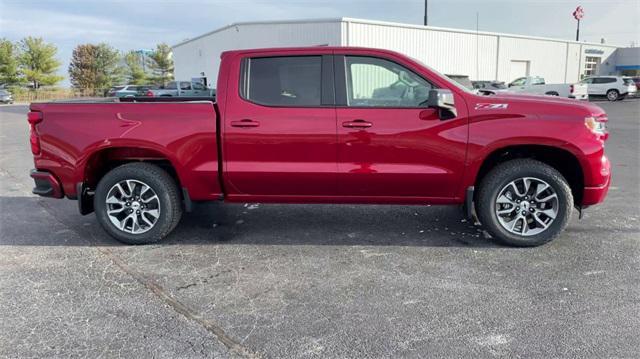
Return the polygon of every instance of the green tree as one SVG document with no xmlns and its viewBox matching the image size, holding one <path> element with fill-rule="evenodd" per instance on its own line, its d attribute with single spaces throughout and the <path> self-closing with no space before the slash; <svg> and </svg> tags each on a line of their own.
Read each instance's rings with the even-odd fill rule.
<svg viewBox="0 0 640 359">
<path fill-rule="evenodd" d="M 120 64 L 120 55 L 118 51 L 107 44 L 102 43 L 100 44 L 82 44 L 77 46 L 72 52 L 72 56 L 68 70 L 71 82 L 73 86 L 88 95 L 101 95 L 110 87 L 123 81 L 123 70 Z"/>
<path fill-rule="evenodd" d="M 25 79 L 32 84 L 34 89 L 38 88 L 42 85 L 55 85 L 64 78 L 56 74 L 61 63 L 55 58 L 57 51 L 56 45 L 45 43 L 42 38 L 25 37 L 18 45 L 20 52 L 19 61 L 20 67 Z"/>
<path fill-rule="evenodd" d="M 17 47 L 9 40 L 2 38 L 0 41 L 0 84 L 9 86 L 14 85 L 18 85 L 23 81 L 20 75 Z"/>
<path fill-rule="evenodd" d="M 149 57 L 148 65 L 152 72 L 154 80 L 155 81 L 164 85 L 173 79 L 174 66 L 171 48 L 165 42 L 157 45 L 156 49 Z"/>
<path fill-rule="evenodd" d="M 140 85 L 146 84 L 147 80 L 147 74 L 143 66 L 143 57 L 138 53 L 134 51 L 130 51 L 124 56 L 124 60 L 126 67 L 126 73 L 128 80 L 129 84 Z"/>
</svg>

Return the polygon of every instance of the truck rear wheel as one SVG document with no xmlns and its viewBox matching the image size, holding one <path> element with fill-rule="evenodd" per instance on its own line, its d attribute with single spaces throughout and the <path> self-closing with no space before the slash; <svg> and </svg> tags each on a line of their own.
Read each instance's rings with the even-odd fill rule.
<svg viewBox="0 0 640 359">
<path fill-rule="evenodd" d="M 552 240 L 566 227 L 571 215 L 573 204 L 572 192 L 565 178 L 554 168 L 539 161 L 528 159 L 518 159 L 508 161 L 498 165 L 485 176 L 480 186 L 476 204 L 479 219 L 493 237 L 506 244 L 516 246 L 535 246 L 544 244 Z"/>
<path fill-rule="evenodd" d="M 94 197 L 94 207 L 98 221 L 107 232 L 118 241 L 128 244 L 146 244 L 158 242 L 170 233 L 177 225 L 182 215 L 182 210 L 178 188 L 174 180 L 166 171 L 155 165 L 147 163 L 130 163 L 118 167 L 107 173 L 99 182 Z"/>
</svg>

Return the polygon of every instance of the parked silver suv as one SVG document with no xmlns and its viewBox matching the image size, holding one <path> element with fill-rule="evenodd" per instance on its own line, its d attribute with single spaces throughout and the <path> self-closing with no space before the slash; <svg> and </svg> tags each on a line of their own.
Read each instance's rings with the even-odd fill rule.
<svg viewBox="0 0 640 359">
<path fill-rule="evenodd" d="M 605 96 L 610 101 L 620 100 L 627 96 L 634 96 L 637 91 L 637 89 L 632 79 L 628 77 L 614 76 L 591 76 L 582 80 L 581 83 L 588 85 L 588 92 L 589 96 Z"/>
<path fill-rule="evenodd" d="M 12 104 L 13 102 L 12 94 L 8 91 L 4 89 L 0 89 L 0 103 L 8 104 Z"/>
</svg>

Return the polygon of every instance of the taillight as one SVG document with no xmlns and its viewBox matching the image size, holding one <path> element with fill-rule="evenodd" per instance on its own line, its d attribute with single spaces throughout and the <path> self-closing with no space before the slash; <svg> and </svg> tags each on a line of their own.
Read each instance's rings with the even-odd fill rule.
<svg viewBox="0 0 640 359">
<path fill-rule="evenodd" d="M 606 127 L 606 123 L 609 121 L 605 113 L 600 115 L 592 116 L 585 118 L 585 125 L 588 129 L 599 137 L 605 142 L 608 138 L 609 134 Z"/>
<path fill-rule="evenodd" d="M 146 96 L 151 97 L 155 96 L 154 95 L 152 91 L 150 90 L 149 89 L 146 93 Z"/>
<path fill-rule="evenodd" d="M 41 150 L 40 141 L 36 128 L 36 124 L 40 123 L 43 119 L 43 113 L 39 112 L 32 111 L 28 113 L 28 120 L 30 128 L 30 140 L 31 150 L 34 155 L 39 154 Z"/>
<path fill-rule="evenodd" d="M 570 85 L 570 93 L 573 94 L 574 92 L 574 85 Z"/>
</svg>

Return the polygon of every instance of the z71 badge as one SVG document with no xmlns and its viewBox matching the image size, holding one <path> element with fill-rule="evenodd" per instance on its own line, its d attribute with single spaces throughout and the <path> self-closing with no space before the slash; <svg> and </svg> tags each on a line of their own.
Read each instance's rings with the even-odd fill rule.
<svg viewBox="0 0 640 359">
<path fill-rule="evenodd" d="M 503 103 L 477 103 L 475 107 L 476 110 L 480 110 L 499 109 L 507 109 L 508 105 L 509 104 Z"/>
</svg>

